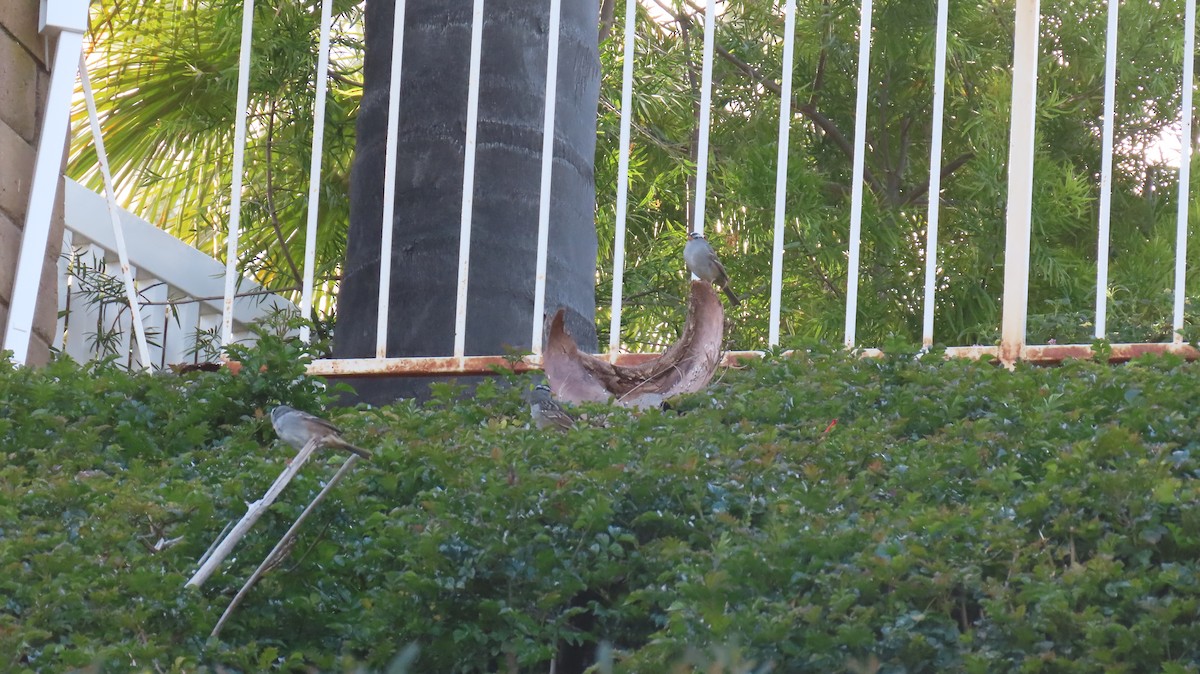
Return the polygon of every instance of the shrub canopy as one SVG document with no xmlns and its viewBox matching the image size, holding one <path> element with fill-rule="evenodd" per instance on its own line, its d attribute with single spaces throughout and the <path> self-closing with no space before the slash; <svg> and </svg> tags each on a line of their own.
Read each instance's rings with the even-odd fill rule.
<svg viewBox="0 0 1200 674">
<path fill-rule="evenodd" d="M 240 353 L 242 372 L 145 375 L 59 360 L 43 370 L 0 369 L 0 669 L 43 671 L 348 671 L 361 664 L 382 670 L 410 643 L 420 647 L 412 672 L 543 671 L 583 671 L 601 643 L 611 644 L 612 670 L 624 672 L 702 671 L 1061 672 L 1138 671 L 1194 672 L 1200 657 L 1200 510 L 1197 506 L 1197 366 L 1167 355 L 1115 367 L 1088 361 L 1008 372 L 991 364 L 904 355 L 873 361 L 818 347 L 730 372 L 707 392 L 678 401 L 673 411 L 639 415 L 597 406 L 577 432 L 544 434 L 530 428 L 512 376 L 496 376 L 465 401 L 447 385 L 428 403 L 332 412 L 348 438 L 375 451 L 375 461 L 360 464 L 309 521 L 291 555 L 256 586 L 214 645 L 205 638 L 233 594 L 332 471 L 341 454 L 308 466 L 201 592 L 182 589 L 197 560 L 226 525 L 263 493 L 293 451 L 276 442 L 264 413 L 279 399 L 312 411 L 327 400 L 321 382 L 302 376 L 303 354 L 287 343 L 266 336 L 260 346 Z"/>
</svg>

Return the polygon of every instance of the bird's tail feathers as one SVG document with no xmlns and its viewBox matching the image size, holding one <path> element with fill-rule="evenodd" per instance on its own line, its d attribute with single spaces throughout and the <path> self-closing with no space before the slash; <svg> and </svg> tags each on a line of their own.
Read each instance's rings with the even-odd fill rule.
<svg viewBox="0 0 1200 674">
<path fill-rule="evenodd" d="M 732 290 L 729 285 L 725 285 L 721 287 L 723 291 L 729 300 L 732 306 L 736 306 L 740 304 L 740 300 L 738 296 Z"/>
<path fill-rule="evenodd" d="M 372 458 L 371 452 L 351 444 L 340 438 L 331 438 L 325 443 L 329 446 L 345 450 L 356 454 L 362 458 L 368 460 Z"/>
</svg>

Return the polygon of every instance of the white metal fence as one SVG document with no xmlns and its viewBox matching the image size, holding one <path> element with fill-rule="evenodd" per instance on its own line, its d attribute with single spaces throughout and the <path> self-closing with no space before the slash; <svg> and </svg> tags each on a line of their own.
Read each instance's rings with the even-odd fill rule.
<svg viewBox="0 0 1200 674">
<path fill-rule="evenodd" d="M 1088 345 L 1026 345 L 1040 8 L 1038 0 L 1016 0 L 1001 339 L 998 346 L 953 347 L 948 352 L 960 356 L 997 355 L 1004 361 L 1053 359 L 1090 352 Z M 385 358 L 391 256 L 382 255 L 376 358 L 315 361 L 310 371 L 321 374 L 363 374 L 385 372 L 482 372 L 501 357 L 467 357 L 464 352 L 475 166 L 474 143 L 479 95 L 484 0 L 474 0 L 469 83 L 456 323 L 452 358 Z M 863 177 L 873 9 L 872 0 L 861 0 L 856 112 L 853 151 L 844 342 L 848 348 L 860 348 L 856 334 L 863 195 Z M 1146 351 L 1190 351 L 1182 339 L 1192 105 L 1195 0 L 1186 0 L 1180 166 L 1173 320 L 1174 340 L 1163 344 L 1114 344 L 1115 358 Z M 927 239 L 924 281 L 923 342 L 932 344 L 937 261 L 940 164 L 949 0 L 937 0 L 937 16 Z M 222 309 L 222 343 L 236 339 L 234 298 L 238 277 L 236 269 L 254 0 L 244 1 L 229 231 Z M 560 0 L 551 0 L 543 155 L 534 310 L 531 330 L 534 354 L 526 359 L 528 367 L 540 364 L 549 220 L 549 207 Z M 788 135 L 791 123 L 790 96 L 796 0 L 785 0 L 781 9 L 785 23 L 770 312 L 769 344 L 779 343 Z M 1106 333 L 1108 245 L 1112 171 L 1113 98 L 1119 1 L 1110 0 L 1105 73 L 1104 152 L 1098 244 L 1095 335 L 1101 339 Z M 323 0 L 306 242 L 301 312 L 307 316 L 312 303 L 317 202 L 331 25 L 331 0 Z M 59 41 L 41 147 L 61 148 L 70 88 L 79 55 L 85 2 L 62 2 L 80 13 L 56 24 L 69 39 Z M 51 202 L 61 157 L 54 150 L 40 154 L 15 295 L 20 299 L 23 288 L 36 287 L 38 273 L 25 271 L 26 259 L 37 260 L 44 247 L 50 208 L 33 206 Z M 404 0 L 396 1 L 383 202 L 382 250 L 390 250 L 398 111 L 403 79 Z M 718 20 L 717 0 L 706 0 L 694 228 L 704 231 L 715 27 Z M 630 116 L 623 113 L 621 122 L 610 353 L 613 361 L 638 354 L 619 354 L 625 245 L 630 136 Z M 626 0 L 621 111 L 630 111 L 635 57 L 637 0 Z M 4 343 L 23 360 L 33 308 L 15 303 Z"/>
</svg>

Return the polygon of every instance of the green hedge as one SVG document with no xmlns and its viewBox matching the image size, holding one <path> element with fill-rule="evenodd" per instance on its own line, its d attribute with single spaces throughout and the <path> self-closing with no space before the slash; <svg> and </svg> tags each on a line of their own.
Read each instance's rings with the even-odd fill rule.
<svg viewBox="0 0 1200 674">
<path fill-rule="evenodd" d="M 452 387 L 441 387 L 431 402 L 333 413 L 351 440 L 375 451 L 377 459 L 356 469 L 309 522 L 289 558 L 259 583 L 214 645 L 206 637 L 237 589 L 343 457 L 331 456 L 307 467 L 202 591 L 182 591 L 196 561 L 226 525 L 264 492 L 294 450 L 278 445 L 263 414 L 278 399 L 312 410 L 328 400 L 320 382 L 302 376 L 303 354 L 292 344 L 269 338 L 242 354 L 241 374 L 129 375 L 107 365 L 81 367 L 63 360 L 38 371 L 0 367 L 0 671 L 327 671 L 384 670 L 409 643 L 420 648 L 410 672 L 550 671 L 576 672 L 593 663 L 600 644 L 604 671 L 951 672 L 1200 672 L 1200 510 L 1198 503 L 1200 368 L 1173 357 L 1145 358 L 1120 367 L 1088 362 L 1010 372 L 991 364 L 908 355 L 865 361 L 826 347 L 728 372 L 705 393 L 684 398 L 670 412 L 640 415 L 589 406 L 586 426 L 568 435 L 532 431 L 510 375 L 490 380 L 466 403 Z M 178 537 L 180 543 L 155 553 L 155 542 Z"/>
</svg>

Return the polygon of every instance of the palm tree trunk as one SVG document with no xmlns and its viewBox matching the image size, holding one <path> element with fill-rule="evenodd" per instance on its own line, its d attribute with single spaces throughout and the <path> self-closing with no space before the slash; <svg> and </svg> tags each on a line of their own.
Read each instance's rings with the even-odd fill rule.
<svg viewBox="0 0 1200 674">
<path fill-rule="evenodd" d="M 391 356 L 451 355 L 453 348 L 472 0 L 410 0 L 407 4 L 400 111 L 387 354 Z M 530 349 L 531 340 L 549 1 L 487 0 L 485 10 L 466 338 L 466 355 L 502 354 L 508 349 Z M 599 81 L 597 0 L 564 0 L 562 11 L 546 307 L 548 313 L 564 306 L 581 345 L 595 346 L 594 285 L 597 244 L 594 223 L 595 193 L 593 173 Z M 371 357 L 375 348 L 387 104 L 394 4 L 368 1 L 366 15 L 365 89 L 358 121 L 356 156 L 351 179 L 351 218 L 346 265 L 339 294 L 335 357 Z M 379 399 L 420 393 L 426 384 L 382 383 L 357 387 L 364 397 Z"/>
</svg>

